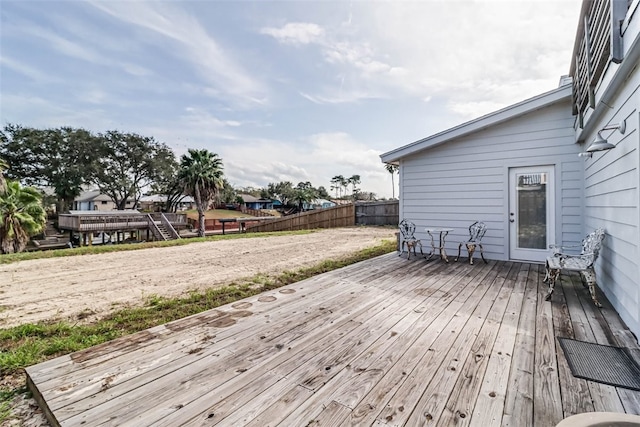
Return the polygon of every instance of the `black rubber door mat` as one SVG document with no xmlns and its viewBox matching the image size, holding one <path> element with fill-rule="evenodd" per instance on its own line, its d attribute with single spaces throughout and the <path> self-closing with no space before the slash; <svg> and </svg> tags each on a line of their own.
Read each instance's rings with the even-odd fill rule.
<svg viewBox="0 0 640 427">
<path fill-rule="evenodd" d="M 558 338 L 572 373 L 575 377 L 624 388 L 640 391 L 640 368 L 625 348 L 601 345 L 565 338 Z"/>
</svg>

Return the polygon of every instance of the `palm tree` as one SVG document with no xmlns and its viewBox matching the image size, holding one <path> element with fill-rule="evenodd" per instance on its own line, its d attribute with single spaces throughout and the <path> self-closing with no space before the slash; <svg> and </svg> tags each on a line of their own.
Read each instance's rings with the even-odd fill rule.
<svg viewBox="0 0 640 427">
<path fill-rule="evenodd" d="M 348 185 L 352 185 L 352 196 L 355 202 L 357 192 L 356 185 L 361 183 L 361 180 L 360 175 L 354 175 L 347 179 L 347 181 Z"/>
<path fill-rule="evenodd" d="M 4 176 L 4 172 L 8 169 L 8 165 L 6 161 L 2 159 L 0 159 L 0 195 L 2 195 L 6 190 L 6 181 Z"/>
<path fill-rule="evenodd" d="M 310 202 L 317 197 L 317 191 L 315 190 L 310 182 L 299 182 L 294 191 L 293 200 L 297 203 L 299 211 L 303 211 L 304 203 Z"/>
<path fill-rule="evenodd" d="M 11 181 L 7 181 L 5 190 L 0 196 L 0 253 L 15 253 L 23 251 L 30 237 L 39 233 L 43 230 L 46 223 L 46 213 L 41 203 L 41 194 L 34 188 L 28 187 L 22 188 L 18 182 Z"/>
<path fill-rule="evenodd" d="M 181 157 L 179 176 L 180 181 L 184 187 L 186 193 L 193 196 L 198 212 L 199 220 L 198 235 L 203 238 L 205 234 L 205 212 L 208 208 L 209 204 L 218 196 L 220 190 L 223 186 L 223 166 L 222 161 L 217 154 L 212 153 L 205 149 L 199 150 L 189 149 L 187 154 Z"/>
<path fill-rule="evenodd" d="M 385 163 L 385 168 L 390 174 L 391 172 L 392 182 L 392 198 L 396 199 L 395 198 L 395 189 L 394 178 L 394 174 L 398 172 L 399 168 L 399 166 L 394 164 L 388 163 L 386 165 Z"/>
<path fill-rule="evenodd" d="M 337 175 L 332 178 L 330 182 L 335 185 L 333 187 L 336 191 L 336 199 L 339 198 L 338 192 L 340 189 L 340 197 L 342 194 L 341 188 L 345 187 L 345 184 L 346 181 L 343 175 Z"/>
</svg>

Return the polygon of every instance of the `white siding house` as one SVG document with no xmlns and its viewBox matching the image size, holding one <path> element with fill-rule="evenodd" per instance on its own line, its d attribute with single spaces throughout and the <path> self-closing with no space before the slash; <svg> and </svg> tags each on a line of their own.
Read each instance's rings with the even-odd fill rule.
<svg viewBox="0 0 640 427">
<path fill-rule="evenodd" d="M 619 28 L 614 28 L 611 52 L 600 74 L 592 77 L 592 82 L 587 87 L 589 102 L 573 107 L 577 114 L 576 127 L 576 138 L 584 150 L 594 139 L 598 131 L 606 126 L 625 122 L 625 132 L 606 130 L 601 135 L 617 147 L 608 151 L 595 153 L 583 163 L 584 173 L 583 189 L 584 197 L 585 231 L 604 225 L 607 235 L 596 269 L 599 286 L 636 336 L 640 338 L 640 173 L 640 130 L 640 1 L 624 1 L 613 2 L 613 21 L 621 21 Z M 585 83 L 575 78 L 574 91 L 579 92 L 585 90 Z M 580 65 L 573 60 L 571 73 L 577 75 L 580 71 Z M 582 15 L 590 15 L 589 4 L 584 3 Z M 584 28 L 578 28 L 577 40 L 583 38 Z M 622 5 L 628 6 L 616 11 Z M 580 104 L 580 99 L 576 99 L 576 104 Z"/>
<path fill-rule="evenodd" d="M 475 220 L 484 221 L 489 227 L 484 239 L 485 256 L 490 259 L 542 262 L 548 254 L 548 244 L 577 244 L 588 233 L 598 227 L 605 227 L 606 238 L 596 266 L 599 286 L 634 333 L 640 337 L 640 194 L 640 0 L 584 0 L 569 78 L 563 77 L 559 88 L 383 154 L 381 161 L 400 165 L 400 217 L 415 222 L 418 238 L 427 240 L 426 227 L 444 227 L 454 229 L 447 238 L 447 252 L 457 252 L 458 242 L 466 240 L 468 226 Z M 616 146 L 613 150 L 593 152 L 592 157 L 577 156 L 588 148 L 601 128 L 622 122 L 626 124 L 624 134 L 614 129 L 602 132 L 602 136 Z M 600 34 L 604 41 L 591 40 L 584 34 Z M 591 49 L 589 42 L 605 47 L 599 51 Z M 602 26 L 600 31 L 585 26 Z"/>
<path fill-rule="evenodd" d="M 74 200 L 72 210 L 83 211 L 99 211 L 101 212 L 117 210 L 117 205 L 110 197 L 102 193 L 98 190 L 89 190 L 82 193 L 76 198 Z M 134 208 L 132 200 L 126 200 L 126 209 L 132 209 Z"/>
<path fill-rule="evenodd" d="M 575 142 L 571 109 L 571 85 L 565 85 L 557 89 L 464 124 L 381 156 L 384 162 L 400 162 L 400 217 L 415 222 L 419 238 L 426 239 L 425 227 L 446 227 L 455 229 L 448 237 L 447 250 L 456 250 L 459 242 L 468 239 L 467 227 L 476 220 L 483 220 L 489 228 L 483 242 L 487 258 L 500 260 L 515 259 L 543 261 L 548 244 L 558 242 L 575 243 L 580 241 L 583 227 L 581 181 L 583 160 L 577 156 L 581 149 Z M 510 181 L 510 173 L 522 171 L 526 174 L 538 168 L 550 171 L 546 185 L 549 189 L 548 218 L 555 218 L 549 225 L 549 234 L 536 253 L 511 251 L 510 232 L 516 212 L 509 207 L 510 194 L 519 183 Z"/>
</svg>

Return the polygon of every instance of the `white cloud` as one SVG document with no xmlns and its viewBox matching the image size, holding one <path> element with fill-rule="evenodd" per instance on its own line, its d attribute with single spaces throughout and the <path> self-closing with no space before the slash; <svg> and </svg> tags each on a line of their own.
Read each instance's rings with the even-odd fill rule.
<svg viewBox="0 0 640 427">
<path fill-rule="evenodd" d="M 195 17 L 189 15 L 183 10 L 169 3 L 151 2 L 103 2 L 95 1 L 90 3 L 100 10 L 122 21 L 136 25 L 162 37 L 156 39 L 155 43 L 174 55 L 187 59 L 202 78 L 215 88 L 216 94 L 227 94 L 236 98 L 237 102 L 243 101 L 250 104 L 265 104 L 267 90 L 264 85 L 242 66 L 236 58 L 213 38 Z M 174 43 L 167 46 L 167 39 Z"/>
<path fill-rule="evenodd" d="M 12 94 L 2 93 L 2 118 L 5 123 L 18 123 L 24 126 L 42 128 L 68 126 L 83 128 L 93 130 L 99 130 L 121 128 L 121 124 L 108 116 L 103 109 L 97 107 L 78 109 L 71 103 L 62 103 L 50 100 L 44 97 L 26 94 Z"/>
<path fill-rule="evenodd" d="M 313 135 L 308 138 L 311 147 L 310 156 L 317 162 L 323 164 L 333 164 L 335 169 L 352 169 L 354 174 L 367 169 L 371 169 L 373 165 L 377 165 L 380 161 L 379 156 L 381 152 L 368 148 L 366 145 L 355 140 L 348 134 L 342 132 L 334 132 L 330 133 L 322 133 Z M 347 170 L 347 174 L 352 173 Z"/>
<path fill-rule="evenodd" d="M 299 92 L 300 95 L 306 99 L 316 104 L 338 104 L 355 102 L 369 98 L 375 98 L 375 95 L 365 92 L 361 92 L 357 90 L 346 91 L 339 87 L 327 87 L 322 94 L 317 95 L 313 95 L 303 92 Z"/>
<path fill-rule="evenodd" d="M 579 0 L 557 2 L 536 1 L 490 2 L 389 2 L 355 3 L 350 6 L 348 22 L 292 23 L 262 31 L 283 43 L 319 47 L 322 60 L 334 73 L 342 76 L 341 81 L 321 79 L 299 89 L 300 94 L 314 103 L 345 103 L 368 99 L 389 99 L 401 97 L 413 97 L 428 99 L 435 95 L 451 98 L 452 112 L 468 111 L 465 115 L 483 109 L 461 108 L 462 104 L 479 105 L 493 103 L 502 107 L 554 88 L 560 75 L 568 73 L 575 27 L 565 25 L 568 20 L 576 21 L 580 7 Z"/>
<path fill-rule="evenodd" d="M 362 175 L 362 188 L 389 197 L 391 181 L 373 147 L 385 151 L 556 87 L 560 75 L 568 72 L 580 1 L 533 1 L 303 2 L 254 2 L 248 14 L 245 3 L 152 1 L 66 2 L 33 6 L 28 2 L 8 2 L 2 13 L 7 19 L 2 28 L 3 120 L 33 126 L 79 126 L 97 131 L 115 128 L 153 136 L 183 154 L 187 148 L 205 148 L 222 155 L 227 176 L 238 185 L 262 186 L 275 181 L 308 181 L 328 188 L 332 175 Z"/>
<path fill-rule="evenodd" d="M 0 57 L 0 65 L 1 65 L 28 77 L 33 80 L 40 83 L 49 82 L 55 82 L 57 79 L 50 75 L 42 71 L 16 59 L 7 57 L 5 54 Z"/>
<path fill-rule="evenodd" d="M 404 71 L 390 81 L 377 83 L 395 87 L 408 94 L 424 97 L 439 94 L 466 102 L 483 102 L 488 99 L 504 106 L 555 87 L 560 75 L 568 72 L 575 28 L 565 24 L 572 16 L 576 23 L 580 1 L 560 2 L 515 1 L 511 2 L 425 2 L 375 3 L 359 12 L 366 15 L 367 28 L 363 27 L 364 36 L 377 51 L 375 55 L 387 57 L 384 62 L 395 64 Z M 510 90 L 493 90 L 497 86 L 510 86 Z M 525 80 L 536 84 L 513 84 Z"/>
<path fill-rule="evenodd" d="M 60 29 L 55 31 L 30 22 L 22 22 L 18 25 L 14 23 L 9 31 L 16 34 L 23 34 L 29 37 L 43 40 L 48 44 L 59 54 L 96 65 L 105 67 L 121 69 L 131 75 L 139 77 L 151 75 L 153 73 L 146 67 L 123 60 L 116 56 L 112 56 L 104 52 L 103 45 L 90 41 L 100 39 L 94 36 L 84 39 L 84 33 L 80 34 L 62 34 L 68 28 Z M 52 79 L 42 76 L 38 76 L 42 81 L 51 80 Z M 21 67 L 25 70 L 26 65 L 22 63 Z M 37 76 L 31 71 L 32 76 Z"/>
<path fill-rule="evenodd" d="M 20 31 L 29 35 L 37 37 L 49 43 L 57 52 L 67 56 L 96 64 L 104 64 L 106 59 L 94 49 L 89 48 L 82 44 L 68 39 L 60 35 L 58 32 L 52 31 L 43 27 L 31 24 L 22 26 Z"/>
<path fill-rule="evenodd" d="M 288 23 L 280 28 L 266 27 L 261 29 L 260 33 L 272 36 L 281 43 L 295 45 L 305 45 L 317 42 L 321 42 L 324 38 L 325 32 L 323 28 L 316 24 L 312 23 Z"/>
</svg>

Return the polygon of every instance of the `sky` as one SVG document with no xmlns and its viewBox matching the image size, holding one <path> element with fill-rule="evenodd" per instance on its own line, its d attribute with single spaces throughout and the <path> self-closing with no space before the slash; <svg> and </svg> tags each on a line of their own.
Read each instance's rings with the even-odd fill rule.
<svg viewBox="0 0 640 427">
<path fill-rule="evenodd" d="M 269 182 L 291 181 L 295 185 L 302 180 L 329 189 L 331 177 L 361 175 L 360 189 L 387 198 L 392 196 L 392 179 L 378 155 L 557 87 L 561 76 L 568 74 L 580 7 L 580 0 L 426 1 L 242 1 L 160 1 L 0 0 L 0 122 L 38 128 L 73 126 L 96 132 L 116 130 L 150 136 L 172 148 L 179 157 L 190 148 L 211 150 L 223 159 L 225 177 L 235 186 L 266 187 Z"/>
</svg>

